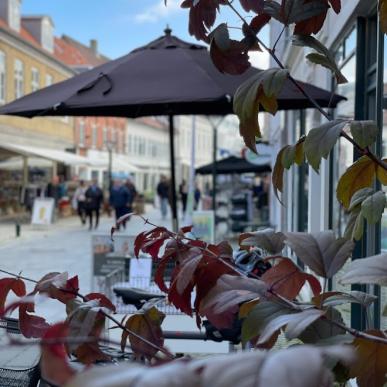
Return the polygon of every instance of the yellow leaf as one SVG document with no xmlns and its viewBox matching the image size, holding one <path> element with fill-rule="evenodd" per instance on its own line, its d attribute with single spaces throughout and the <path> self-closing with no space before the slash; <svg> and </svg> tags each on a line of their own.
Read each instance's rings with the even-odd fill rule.
<svg viewBox="0 0 387 387">
<path fill-rule="evenodd" d="M 301 166 L 304 161 L 304 141 L 301 141 L 296 144 L 296 145 L 294 161 L 297 165 Z"/>
<path fill-rule="evenodd" d="M 337 194 L 337 198 L 342 204 L 345 208 L 349 207 L 351 199 L 354 193 L 359 190 L 366 187 L 370 187 L 372 184 L 376 174 L 376 167 L 373 161 L 367 157 L 364 156 L 359 159 L 351 166 L 347 170 L 341 177 L 338 183 L 336 192 Z"/>
<path fill-rule="evenodd" d="M 387 185 L 387 171 L 384 169 L 378 166 L 377 169 L 376 174 L 378 179 L 382 185 Z M 382 161 L 386 164 L 387 164 L 387 159 L 383 159 Z"/>
<path fill-rule="evenodd" d="M 278 200 L 280 201 L 278 193 L 279 190 L 282 194 L 283 188 L 283 179 L 284 167 L 282 161 L 283 154 L 287 147 L 282 148 L 281 151 L 280 151 L 277 156 L 276 163 L 275 163 L 272 175 L 272 185 L 273 183 L 274 192 Z"/>
<path fill-rule="evenodd" d="M 353 344 L 356 349 L 356 361 L 351 365 L 350 372 L 350 377 L 356 377 L 359 387 L 371 387 L 384 386 L 387 381 L 386 375 L 387 371 L 387 345 L 382 343 L 375 342 L 361 338 L 356 338 Z M 381 331 L 373 330 L 365 332 L 371 335 L 384 338 L 387 338 Z"/>
<path fill-rule="evenodd" d="M 275 114 L 276 113 L 278 109 L 278 105 L 277 100 L 275 96 L 266 96 L 263 92 L 263 91 L 259 94 L 258 99 L 259 103 L 261 104 L 264 110 L 271 113 L 271 114 Z"/>
<path fill-rule="evenodd" d="M 387 33 L 387 1 L 385 0 L 380 0 L 379 3 L 379 8 L 380 24 L 381 30 L 385 33 Z"/>
<path fill-rule="evenodd" d="M 259 303 L 259 299 L 255 299 L 244 303 L 240 306 L 239 313 L 239 319 L 242 319 L 246 317 L 252 309 L 253 307 Z"/>
</svg>

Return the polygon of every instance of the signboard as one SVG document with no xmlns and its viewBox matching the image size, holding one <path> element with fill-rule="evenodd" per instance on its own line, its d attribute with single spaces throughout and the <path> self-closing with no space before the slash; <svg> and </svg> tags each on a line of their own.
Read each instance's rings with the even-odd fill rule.
<svg viewBox="0 0 387 387">
<path fill-rule="evenodd" d="M 31 224 L 36 225 L 49 225 L 53 223 L 53 219 L 55 204 L 54 198 L 35 198 L 34 200 L 32 213 Z"/>
<path fill-rule="evenodd" d="M 93 266 L 93 276 L 105 276 L 116 269 L 122 269 L 128 277 L 129 269 L 129 261 L 131 256 L 133 256 L 133 252 L 134 236 L 116 236 L 114 242 L 111 239 L 109 235 L 104 234 L 102 235 L 93 235 L 92 238 Z"/>
<path fill-rule="evenodd" d="M 215 235 L 215 224 L 214 213 L 211 209 L 206 211 L 194 211 L 192 217 L 193 233 L 197 238 L 201 239 L 206 242 L 210 243 L 214 243 Z"/>
</svg>

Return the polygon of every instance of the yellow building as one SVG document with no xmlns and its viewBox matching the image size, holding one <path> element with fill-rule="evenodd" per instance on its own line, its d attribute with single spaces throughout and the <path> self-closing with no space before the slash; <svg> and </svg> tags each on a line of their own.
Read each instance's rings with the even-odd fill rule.
<svg viewBox="0 0 387 387">
<path fill-rule="evenodd" d="M 55 50 L 60 48 L 55 47 L 54 28 L 53 22 L 49 16 L 21 17 L 21 0 L 0 0 L 0 104 L 5 104 L 41 88 L 73 76 L 75 71 L 55 57 Z M 6 116 L 0 116 L 0 161 L 4 160 L 11 155 L 6 145 L 26 146 L 64 150 L 74 147 L 74 128 L 73 119 L 68 117 L 37 118 L 29 119 Z M 19 168 L 19 175 L 15 171 L 15 167 L 0 168 L 0 216 L 4 210 L 4 202 L 12 197 L 16 203 L 20 194 L 20 186 L 14 180 L 12 173 L 19 180 L 25 183 L 28 179 L 28 173 L 24 167 L 24 176 L 20 176 L 20 172 L 23 168 Z M 44 178 L 46 183 L 52 173 L 56 173 L 55 167 L 50 169 L 47 160 L 39 165 L 48 172 Z M 13 190 L 7 186 L 12 184 Z M 12 152 L 15 156 L 18 152 Z"/>
</svg>

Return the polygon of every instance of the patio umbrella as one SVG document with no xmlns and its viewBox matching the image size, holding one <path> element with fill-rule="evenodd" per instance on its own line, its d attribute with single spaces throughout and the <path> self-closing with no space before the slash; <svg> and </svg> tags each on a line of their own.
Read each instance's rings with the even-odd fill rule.
<svg viewBox="0 0 387 387">
<path fill-rule="evenodd" d="M 229 174 L 252 173 L 266 173 L 271 172 L 271 168 L 270 164 L 265 163 L 261 165 L 253 164 L 249 162 L 245 159 L 234 156 L 229 156 L 229 157 L 216 161 L 215 165 L 216 167 L 217 174 Z M 213 163 L 211 163 L 200 167 L 196 169 L 196 174 L 208 175 L 213 173 Z"/>
<path fill-rule="evenodd" d="M 175 228 L 177 224 L 174 157 L 174 137 L 173 116 L 190 114 L 211 115 L 226 115 L 232 113 L 232 98 L 239 85 L 244 81 L 261 70 L 250 68 L 244 75 L 233 76 L 220 73 L 212 63 L 207 47 L 183 41 L 172 35 L 170 29 L 165 29 L 165 35 L 142 47 L 136 49 L 127 55 L 16 100 L 0 108 L 0 113 L 27 117 L 68 115 L 69 116 L 106 116 L 135 117 L 155 115 L 169 115 L 172 198 L 172 211 Z M 278 99 L 279 109 L 300 109 L 312 107 L 311 103 L 287 80 Z M 335 106 L 343 98 L 308 84 L 302 83 L 305 90 L 322 106 Z"/>
</svg>

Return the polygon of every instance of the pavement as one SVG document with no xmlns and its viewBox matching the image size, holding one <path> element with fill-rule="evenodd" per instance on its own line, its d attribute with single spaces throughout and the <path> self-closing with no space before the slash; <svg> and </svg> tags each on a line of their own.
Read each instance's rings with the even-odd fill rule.
<svg viewBox="0 0 387 387">
<path fill-rule="evenodd" d="M 114 222 L 114 217 L 101 216 L 100 224 L 97 230 L 89 231 L 87 225 L 82 227 L 79 217 L 74 217 L 59 219 L 53 225 L 43 228 L 25 224 L 21 225 L 21 237 L 15 238 L 15 225 L 11 223 L 0 224 L 0 269 L 19 274 L 37 281 L 48 272 L 68 272 L 70 277 L 74 275 L 79 275 L 80 292 L 86 294 L 91 291 L 92 277 L 92 264 L 91 237 L 94 233 L 110 235 L 110 230 Z M 119 234 L 136 235 L 146 228 L 142 219 L 133 217 L 128 223 L 125 231 L 121 231 Z M 152 222 L 170 227 L 170 220 L 162 221 L 159 210 L 149 206 L 145 215 Z M 55 320 L 59 318 L 55 309 L 49 315 Z M 31 283 L 27 288 L 31 289 L 35 286 Z"/>
<path fill-rule="evenodd" d="M 51 226 L 44 228 L 38 228 L 28 224 L 22 224 L 20 237 L 15 238 L 15 224 L 11 223 L 0 224 L 0 269 L 19 274 L 37 281 L 44 275 L 50 272 L 68 272 L 70 277 L 78 274 L 81 294 L 86 294 L 92 291 L 92 259 L 91 238 L 92 234 L 103 234 L 110 235 L 111 228 L 114 223 L 114 219 L 105 216 L 101 218 L 98 230 L 89 231 L 87 226 L 82 226 L 78 217 L 59 219 Z M 217 344 L 217 343 L 177 341 L 172 342 L 168 340 L 166 345 L 176 352 L 206 353 L 211 352 L 228 352 L 228 347 L 227 343 Z M 43 298 L 36 305 L 36 313 L 45 317 L 48 322 L 52 323 L 63 320 L 66 315 L 64 305 L 54 300 Z M 163 325 L 163 329 L 172 330 L 197 331 L 195 320 L 187 316 L 172 316 L 167 316 Z M 135 235 L 150 227 L 140 218 L 133 217 L 128 223 L 125 231 L 120 231 L 119 235 Z M 162 221 L 159 209 L 147 205 L 145 217 L 155 224 L 171 228 L 171 219 Z M 119 331 L 109 334 L 113 340 L 120 340 Z M 34 284 L 29 282 L 27 290 L 33 290 Z M 11 302 L 13 297 L 9 297 L 6 302 Z M 0 273 L 0 278 L 7 275 Z M 0 355 L 0 363 L 4 360 Z M 121 316 L 116 316 L 121 321 Z"/>
</svg>

